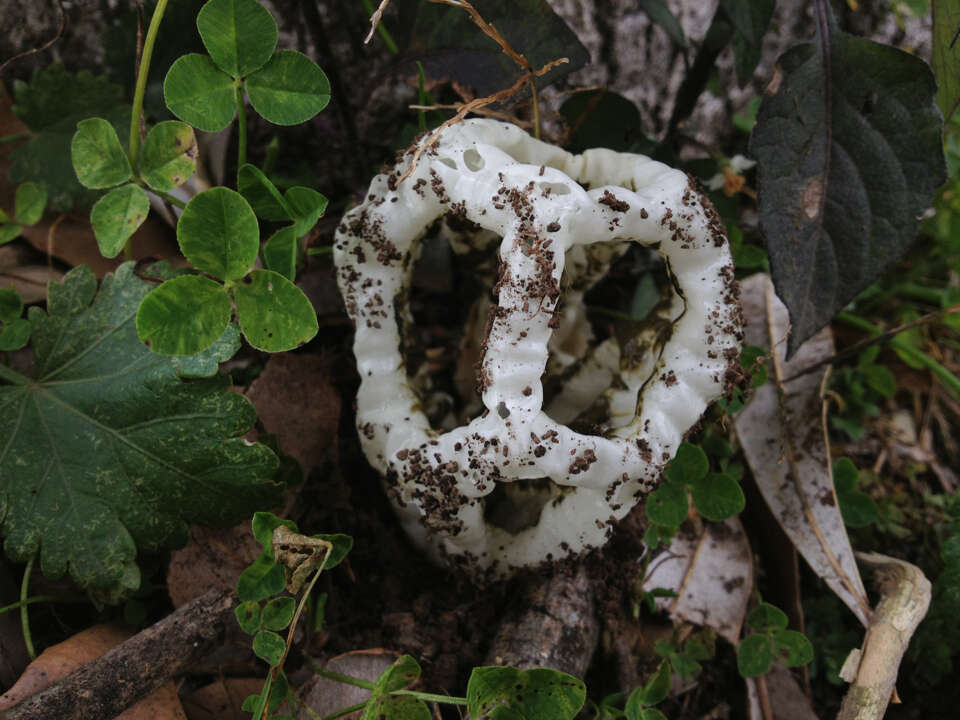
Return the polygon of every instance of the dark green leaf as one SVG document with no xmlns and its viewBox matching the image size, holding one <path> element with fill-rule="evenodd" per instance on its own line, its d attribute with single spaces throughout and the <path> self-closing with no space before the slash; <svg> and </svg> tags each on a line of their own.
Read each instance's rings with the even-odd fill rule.
<svg viewBox="0 0 960 720">
<path fill-rule="evenodd" d="M 143 146 L 140 168 L 140 173 L 146 183 L 154 190 L 165 191 L 171 190 L 187 181 L 195 172 L 198 153 L 197 142 L 193 129 L 187 124 L 176 121 L 167 121 L 154 126 L 148 134 Z"/>
<path fill-rule="evenodd" d="M 305 122 L 322 110 L 330 101 L 330 84 L 325 74 L 310 58 L 294 50 L 279 50 L 265 66 L 248 77 L 245 83 L 248 96 L 253 107 L 262 117 L 277 125 L 293 125 Z"/>
<path fill-rule="evenodd" d="M 689 508 L 686 490 L 682 483 L 664 480 L 657 489 L 648 496 L 645 507 L 646 516 L 652 523 L 669 528 L 674 528 L 678 526 L 686 519 Z"/>
<path fill-rule="evenodd" d="M 310 302 L 299 288 L 280 274 L 269 270 L 253 270 L 234 287 L 234 297 L 239 325 L 248 342 L 256 348 L 269 352 L 280 352 L 296 348 L 313 338 L 319 329 L 316 314 Z"/>
<path fill-rule="evenodd" d="M 588 149 L 601 147 L 624 152 L 651 151 L 654 144 L 645 137 L 639 110 L 631 100 L 603 88 L 576 92 L 569 97 L 559 110 L 569 131 L 567 149 L 575 153 L 581 153 Z"/>
<path fill-rule="evenodd" d="M 15 239 L 21 235 L 23 231 L 23 226 L 15 223 L 7 224 L 0 225 L 0 245 L 5 244 Z"/>
<path fill-rule="evenodd" d="M 312 537 L 322 539 L 332 544 L 332 550 L 324 566 L 324 570 L 329 570 L 339 565 L 352 549 L 354 544 L 354 540 L 351 536 L 343 534 L 319 534 Z"/>
<path fill-rule="evenodd" d="M 263 258 L 267 269 L 272 270 L 282 275 L 289 280 L 293 281 L 296 276 L 297 264 L 300 248 L 298 239 L 293 226 L 287 226 L 275 232 L 264 245 L 262 251 Z"/>
<path fill-rule="evenodd" d="M 80 121 L 71 144 L 71 157 L 74 169 L 81 184 L 89 188 L 99 189 L 113 187 L 131 178 L 132 172 L 129 161 L 113 126 L 105 119 L 97 117 Z"/>
<path fill-rule="evenodd" d="M 298 526 L 294 521 L 278 517 L 272 513 L 263 511 L 259 511 L 254 514 L 251 524 L 252 532 L 255 538 L 261 546 L 265 555 L 272 560 L 274 559 L 273 544 L 273 537 L 274 531 L 277 527 L 284 526 L 293 531 L 298 533 Z"/>
<path fill-rule="evenodd" d="M 268 706 L 270 713 L 274 713 L 288 698 L 290 690 L 288 681 L 284 672 L 280 670 L 275 677 L 269 693 Z M 297 720 L 289 716 L 275 715 L 271 714 L 271 720 Z"/>
<path fill-rule="evenodd" d="M 241 195 L 224 187 L 216 187 L 198 194 L 190 201 L 180 217 L 177 226 L 177 239 L 184 256 L 196 267 L 223 280 L 235 280 L 245 275 L 256 260 L 259 249 L 259 226 L 254 212 Z"/>
<path fill-rule="evenodd" d="M 822 52 L 810 43 L 795 47 L 779 58 L 777 76 L 768 87 L 749 146 L 758 163 L 759 212 L 777 293 L 788 307 L 793 330 L 788 343 L 791 354 L 862 290 L 879 277 L 901 257 L 916 236 L 917 222 L 945 177 L 940 113 L 934 101 L 935 83 L 929 67 L 921 59 L 900 50 L 832 29 L 826 41 L 829 45 L 830 68 L 825 69 Z"/>
<path fill-rule="evenodd" d="M 170 356 L 190 356 L 207 349 L 226 331 L 232 312 L 230 300 L 224 287 L 211 279 L 198 275 L 184 275 L 164 282 L 153 290 L 141 303 L 136 318 L 137 333 L 141 341 L 155 353 Z"/>
<path fill-rule="evenodd" d="M 261 611 L 259 603 L 255 601 L 242 602 L 234 611 L 239 625 L 244 632 L 250 635 L 254 635 L 260 629 L 260 623 Z"/>
<path fill-rule="evenodd" d="M 876 522 L 879 516 L 879 510 L 874 500 L 866 493 L 858 489 L 859 471 L 849 458 L 841 457 L 836 460 L 833 465 L 833 474 L 837 500 L 844 522 L 847 526 L 857 528 L 866 526 Z"/>
<path fill-rule="evenodd" d="M 272 182 L 256 167 L 248 163 L 240 167 L 238 171 L 238 190 L 249 203 L 257 216 L 265 220 L 279 222 L 293 219 L 293 213 L 286 200 Z"/>
<path fill-rule="evenodd" d="M 29 321 L 23 318 L 19 318 L 0 326 L 0 351 L 8 351 L 17 350 L 23 348 L 29 340 L 32 331 L 32 327 Z"/>
<path fill-rule="evenodd" d="M 277 665 L 282 658 L 286 647 L 286 642 L 281 636 L 274 632 L 261 630 L 254 636 L 253 643 L 253 649 L 255 654 L 266 662 L 271 665 Z"/>
<path fill-rule="evenodd" d="M 20 185 L 17 189 L 15 197 L 15 221 L 27 226 L 36 224 L 41 218 L 47 202 L 47 193 L 46 189 L 32 182 L 27 182 Z"/>
<path fill-rule="evenodd" d="M 551 669 L 520 670 L 510 667 L 489 666 L 476 668 L 472 671 L 467 688 L 468 712 L 473 720 L 478 720 L 492 715 L 495 709 L 502 706 L 514 711 L 518 717 L 528 720 L 572 720 L 582 708 L 586 698 L 586 689 L 582 681 L 570 675 Z"/>
<path fill-rule="evenodd" d="M 382 673 L 375 683 L 374 694 L 390 693 L 394 691 L 408 688 L 420 678 L 421 668 L 415 659 L 409 655 L 402 655 L 389 667 Z"/>
<path fill-rule="evenodd" d="M 813 646 L 804 634 L 791 630 L 779 630 L 773 634 L 774 647 L 779 657 L 787 667 L 798 667 L 810 663 L 814 658 Z"/>
<path fill-rule="evenodd" d="M 422 60 L 428 77 L 435 80 L 446 78 L 472 88 L 478 97 L 488 95 L 511 85 L 520 74 L 519 67 L 503 53 L 498 44 L 479 31 L 462 8 L 441 7 L 423 0 L 408 0 L 400 4 L 401 21 L 403 28 L 412 28 L 404 56 Z M 572 31 L 546 0 L 487 0 L 477 6 L 485 20 L 496 27 L 510 45 L 525 56 L 535 69 L 561 57 L 569 57 L 569 63 L 559 65 L 537 80 L 538 87 L 544 88 L 589 62 L 589 54 Z"/>
<path fill-rule="evenodd" d="M 861 369 L 861 371 L 868 385 L 874 390 L 882 396 L 886 398 L 891 398 L 896 394 L 897 388 L 897 382 L 893 373 L 886 367 L 882 365 L 869 365 Z"/>
<path fill-rule="evenodd" d="M 727 473 L 711 473 L 707 477 L 695 482 L 692 489 L 692 497 L 694 506 L 704 518 L 716 522 L 738 515 L 745 508 L 745 497 L 739 483 Z"/>
<path fill-rule="evenodd" d="M 236 112 L 236 92 L 233 79 L 217 68 L 208 56 L 192 53 L 181 57 L 171 66 L 164 81 L 164 99 L 169 109 L 175 116 L 197 128 L 209 132 L 219 132 L 231 124 Z"/>
<path fill-rule="evenodd" d="M 933 0 L 932 5 L 933 31 L 933 42 L 932 63 L 938 84 L 937 101 L 944 118 L 949 119 L 960 102 L 960 44 L 955 40 L 957 31 L 960 27 L 960 6 L 952 0 Z"/>
<path fill-rule="evenodd" d="M 100 252 L 104 257 L 113 258 L 122 251 L 127 241 L 146 219 L 149 211 L 149 199 L 143 189 L 132 182 L 112 190 L 99 200 L 91 210 L 90 221 Z"/>
<path fill-rule="evenodd" d="M 679 22 L 673 14 L 664 0 L 640 0 L 639 5 L 647 14 L 653 22 L 659 25 L 669 36 L 675 43 L 681 47 L 685 45 L 685 39 L 683 29 Z"/>
<path fill-rule="evenodd" d="M 856 490 L 859 477 L 859 471 L 853 461 L 846 457 L 840 457 L 833 462 L 832 469 L 835 488 L 838 493 L 850 492 Z"/>
<path fill-rule="evenodd" d="M 68 72 L 61 63 L 35 70 L 29 83 L 17 80 L 13 84 L 14 103 L 12 107 L 13 112 L 35 133 L 64 122 L 65 110 L 70 114 L 70 127 L 73 131 L 78 120 L 97 115 L 102 115 L 105 110 L 124 103 L 123 89 L 102 76 L 95 76 L 85 71 L 77 73 Z"/>
<path fill-rule="evenodd" d="M 752 634 L 743 639 L 737 649 L 737 661 L 739 674 L 746 679 L 762 675 L 770 669 L 774 658 L 771 640 L 764 634 Z"/>
<path fill-rule="evenodd" d="M 242 77 L 260 68 L 270 59 L 276 46 L 278 34 L 277 24 L 268 10 L 256 0 L 209 0 L 198 13 L 196 23 L 203 42 L 213 61 L 220 69 L 236 78 Z"/>
<path fill-rule="evenodd" d="M 10 323 L 20 318 L 23 311 L 23 303 L 21 298 L 15 289 L 5 288 L 0 288 L 0 323 Z"/>
<path fill-rule="evenodd" d="M 263 627 L 268 630 L 278 631 L 287 627 L 292 620 L 296 609 L 297 602 L 295 598 L 286 596 L 270 600 L 264 607 L 262 613 L 262 619 Z"/>
<path fill-rule="evenodd" d="M 288 189 L 284 195 L 287 204 L 292 214 L 295 232 L 298 238 L 307 234 L 314 226 L 325 211 L 327 206 L 327 198 L 311 188 L 296 186 Z"/>
<path fill-rule="evenodd" d="M 762 55 L 762 42 L 772 17 L 775 6 L 775 0 L 721 0 L 721 6 L 736 32 L 733 40 L 737 78 L 741 88 L 749 81 Z"/>
<path fill-rule="evenodd" d="M 750 612 L 746 619 L 747 624 L 751 627 L 759 631 L 764 632 L 787 628 L 788 623 L 788 619 L 785 613 L 775 606 L 769 603 L 761 602 L 754 610 Z"/>
<path fill-rule="evenodd" d="M 153 286 L 137 278 L 129 262 L 105 277 L 98 293 L 94 272 L 82 265 L 68 272 L 62 284 L 50 284 L 47 309 L 30 308 L 35 358 L 35 380 L 27 385 L 0 386 L 0 437 L 7 438 L 0 454 L 0 528 L 8 555 L 18 563 L 39 553 L 40 571 L 52 580 L 68 570 L 76 583 L 102 600 L 115 601 L 140 586 L 135 554 L 186 543 L 189 523 L 219 524 L 236 522 L 257 507 L 271 506 L 279 500 L 280 487 L 265 481 L 276 471 L 277 459 L 265 446 L 247 443 L 242 437 L 255 422 L 255 409 L 244 396 L 230 392 L 230 377 L 214 374 L 218 364 L 237 350 L 219 346 L 191 364 L 191 374 L 199 379 L 183 382 L 183 363 L 150 352 L 138 340 L 134 323 L 137 307 Z"/>
<path fill-rule="evenodd" d="M 667 720 L 666 716 L 660 711 L 655 708 L 641 708 L 638 713 L 635 720 Z M 633 720 L 635 719 L 628 716 L 628 720 Z"/>
<path fill-rule="evenodd" d="M 628 697 L 624 710 L 627 719 L 639 717 L 641 708 L 657 705 L 669 695 L 671 672 L 669 661 L 663 660 L 654 675 L 645 685 L 635 688 Z"/>
<path fill-rule="evenodd" d="M 238 580 L 237 589 L 238 598 L 243 602 L 258 602 L 278 594 L 284 590 L 286 582 L 286 574 L 283 566 L 276 563 L 263 552 L 255 561 L 242 572 Z"/>
<path fill-rule="evenodd" d="M 671 461 L 665 473 L 666 477 L 673 482 L 686 485 L 691 485 L 706 476 L 709 470 L 709 462 L 704 452 L 697 446 L 687 442 L 683 442 L 678 449 L 676 455 Z"/>
</svg>

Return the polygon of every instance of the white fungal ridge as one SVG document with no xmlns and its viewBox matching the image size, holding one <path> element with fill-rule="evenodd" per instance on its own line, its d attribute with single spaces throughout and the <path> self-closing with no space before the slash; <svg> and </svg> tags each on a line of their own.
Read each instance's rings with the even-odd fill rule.
<svg viewBox="0 0 960 720">
<path fill-rule="evenodd" d="M 604 544 L 612 528 L 652 488 L 688 430 L 724 390 L 726 373 L 737 361 L 742 331 L 730 252 L 715 212 L 685 174 L 645 157 L 596 148 L 576 156 L 530 137 L 516 126 L 478 118 L 447 128 L 433 148 L 424 151 L 412 176 L 397 184 L 410 156 L 390 174 L 374 177 L 365 202 L 346 214 L 336 233 L 334 251 L 338 281 L 356 330 L 354 350 L 362 382 L 357 396 L 357 422 L 365 455 L 382 475 L 408 535 L 437 557 L 495 577 Z M 466 425 L 441 434 L 432 430 L 404 369 L 397 318 L 397 300 L 405 291 L 419 238 L 435 219 L 452 211 L 502 238 L 499 291 L 481 368 L 484 414 Z M 541 379 L 548 361 L 547 347 L 566 257 L 579 258 L 584 287 L 598 279 L 577 247 L 626 241 L 658 248 L 680 293 L 664 312 L 674 329 L 658 354 L 651 351 L 638 362 L 627 362 L 611 340 L 597 348 L 567 385 L 566 392 L 544 413 Z M 498 483 L 547 477 L 555 483 L 535 525 L 513 534 L 484 520 L 484 501 Z M 571 420 L 604 391 L 612 414 L 608 436 L 581 435 L 557 420 Z M 575 280 L 569 293 L 582 298 Z M 601 253 L 608 263 L 618 252 Z M 616 377 L 620 389 L 608 390 Z"/>
</svg>

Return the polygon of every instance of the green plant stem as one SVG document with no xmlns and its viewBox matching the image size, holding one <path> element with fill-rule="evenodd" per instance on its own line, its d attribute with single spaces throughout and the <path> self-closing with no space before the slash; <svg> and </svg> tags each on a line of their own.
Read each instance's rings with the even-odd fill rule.
<svg viewBox="0 0 960 720">
<path fill-rule="evenodd" d="M 28 592 L 29 582 L 34 562 L 35 556 L 31 556 L 27 562 L 25 568 L 21 586 L 20 601 L 20 605 L 21 627 L 26 649 L 29 657 L 31 661 L 36 659 L 37 655 L 33 643 L 29 625 L 28 606 Z"/>
<path fill-rule="evenodd" d="M 238 119 L 238 155 L 237 168 L 242 167 L 246 162 L 247 128 L 244 98 L 244 88 L 242 80 L 238 80 L 236 90 L 237 117 Z"/>
<path fill-rule="evenodd" d="M 391 695 L 406 695 L 429 702 L 437 702 L 461 705 L 467 705 L 469 701 L 465 698 L 443 695 L 410 690 L 396 690 L 389 693 Z"/>
<path fill-rule="evenodd" d="M 924 352 L 918 350 L 903 340 L 894 336 L 890 341 L 890 346 L 913 361 L 934 373 L 940 380 L 946 388 L 957 396 L 960 396 L 960 380 L 945 367 Z M 864 319 L 850 313 L 842 312 L 837 314 L 835 319 L 839 321 L 875 336 L 883 334 L 883 330 Z"/>
<path fill-rule="evenodd" d="M 144 99 L 152 54 L 160 24 L 167 5 L 167 0 L 158 0 L 156 7 L 152 16 L 145 39 L 139 66 L 132 110 L 129 141 L 129 160 L 132 167 L 137 168 L 136 161 L 139 149 L 140 135 L 140 123 L 142 115 Z"/>
<path fill-rule="evenodd" d="M 0 145 L 5 144 L 13 143 L 28 138 L 32 135 L 30 131 L 22 131 L 24 132 L 15 133 L 8 135 L 0 137 Z"/>
<path fill-rule="evenodd" d="M 165 192 L 152 189 L 150 191 L 168 203 L 181 209 L 186 208 L 187 203 Z"/>
<path fill-rule="evenodd" d="M 317 664 L 313 664 L 312 669 L 315 674 L 335 681 L 369 690 L 373 690 L 375 686 L 374 683 L 326 669 Z"/>
<path fill-rule="evenodd" d="M 307 254 L 313 256 L 323 255 L 327 255 L 332 254 L 333 246 L 322 246 L 320 247 L 310 248 L 307 250 Z"/>
<path fill-rule="evenodd" d="M 360 703 L 347 707 L 341 709 L 331 714 L 324 717 L 323 720 L 335 720 L 335 719 L 363 709 L 366 705 L 365 701 L 364 703 Z"/>
<path fill-rule="evenodd" d="M 31 383 L 31 379 L 13 370 L 5 365 L 0 364 L 0 379 L 4 379 L 13 384 L 20 385 L 27 385 Z"/>
<path fill-rule="evenodd" d="M 28 605 L 43 602 L 54 602 L 59 600 L 56 596 L 48 595 L 43 595 L 26 598 L 26 601 L 20 601 L 1 607 L 0 608 L 0 614 Z"/>
</svg>

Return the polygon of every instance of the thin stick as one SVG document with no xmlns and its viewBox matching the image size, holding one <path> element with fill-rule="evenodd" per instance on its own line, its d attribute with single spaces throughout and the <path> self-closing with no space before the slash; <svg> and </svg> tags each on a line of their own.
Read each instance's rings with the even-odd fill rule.
<svg viewBox="0 0 960 720">
<path fill-rule="evenodd" d="M 373 13 L 370 18 L 371 26 L 369 32 L 364 41 L 365 44 L 369 44 L 381 20 L 382 15 L 390 0 L 381 0 L 381 1 L 378 7 Z"/>
</svg>

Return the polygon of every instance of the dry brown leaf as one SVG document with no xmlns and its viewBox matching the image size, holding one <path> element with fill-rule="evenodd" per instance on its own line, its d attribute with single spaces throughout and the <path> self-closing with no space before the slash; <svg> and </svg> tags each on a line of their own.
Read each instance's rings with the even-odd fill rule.
<svg viewBox="0 0 960 720">
<path fill-rule="evenodd" d="M 183 548 L 172 553 L 166 576 L 168 592 L 175 607 L 179 607 L 212 589 L 222 589 L 231 590 L 235 587 L 240 574 L 258 557 L 262 549 L 251 533 L 249 519 L 229 528 L 207 528 L 191 525 L 192 541 Z"/>
<path fill-rule="evenodd" d="M 183 699 L 183 705 L 189 720 L 249 720 L 250 714 L 240 708 L 249 695 L 258 693 L 263 689 L 264 678 L 222 678 L 195 691 Z"/>
<path fill-rule="evenodd" d="M 775 662 L 768 673 L 761 678 L 746 678 L 748 715 L 749 720 L 818 720 L 810 701 L 791 672 L 779 662 Z M 761 691 L 765 692 L 767 705 L 773 714 L 769 719 L 763 711 L 763 702 Z"/>
<path fill-rule="evenodd" d="M 130 633 L 118 627 L 109 625 L 97 625 L 81 632 L 45 650 L 27 668 L 14 686 L 0 697 L 0 710 L 4 710 L 47 687 L 83 665 L 94 660 L 129 638 Z M 146 698 L 117 716 L 115 720 L 187 720 L 183 710 L 173 683 L 169 682 Z"/>
<path fill-rule="evenodd" d="M 775 294 L 769 276 L 757 274 L 741 283 L 747 344 L 775 349 L 772 381 L 755 390 L 753 399 L 734 419 L 736 432 L 759 489 L 773 514 L 809 565 L 843 601 L 863 624 L 867 625 L 871 610 L 835 496 L 829 450 L 823 415 L 822 388 L 826 374 L 826 367 L 797 377 L 798 373 L 834 355 L 834 346 L 829 326 L 806 342 L 789 362 L 785 360 L 788 312 Z"/>
<path fill-rule="evenodd" d="M 671 542 L 666 551 L 652 561 L 643 589 L 666 588 L 679 593 L 677 598 L 657 598 L 658 607 L 668 611 L 671 618 L 713 628 L 721 636 L 733 645 L 737 644 L 753 585 L 753 566 L 751 549 L 739 518 L 732 518 L 720 523 L 704 523 L 701 534 L 680 532 Z"/>
<path fill-rule="evenodd" d="M 319 717 L 325 717 L 343 708 L 363 702 L 369 698 L 370 690 L 342 683 L 316 675 L 301 688 L 300 697 Z M 382 649 L 373 649 L 350 652 L 333 658 L 324 665 L 327 670 L 349 675 L 372 683 L 399 657 L 396 653 Z M 301 709 L 298 715 L 298 720 L 314 720 L 310 714 Z M 342 717 L 346 720 L 354 720 L 360 717 L 361 710 Z"/>
<path fill-rule="evenodd" d="M 276 435 L 281 449 L 299 462 L 305 475 L 331 461 L 336 446 L 341 408 L 340 396 L 331 381 L 330 360 L 325 356 L 286 353 L 271 356 L 262 374 L 252 384 L 246 395 L 257 408 L 259 418 L 267 432 Z"/>
</svg>

